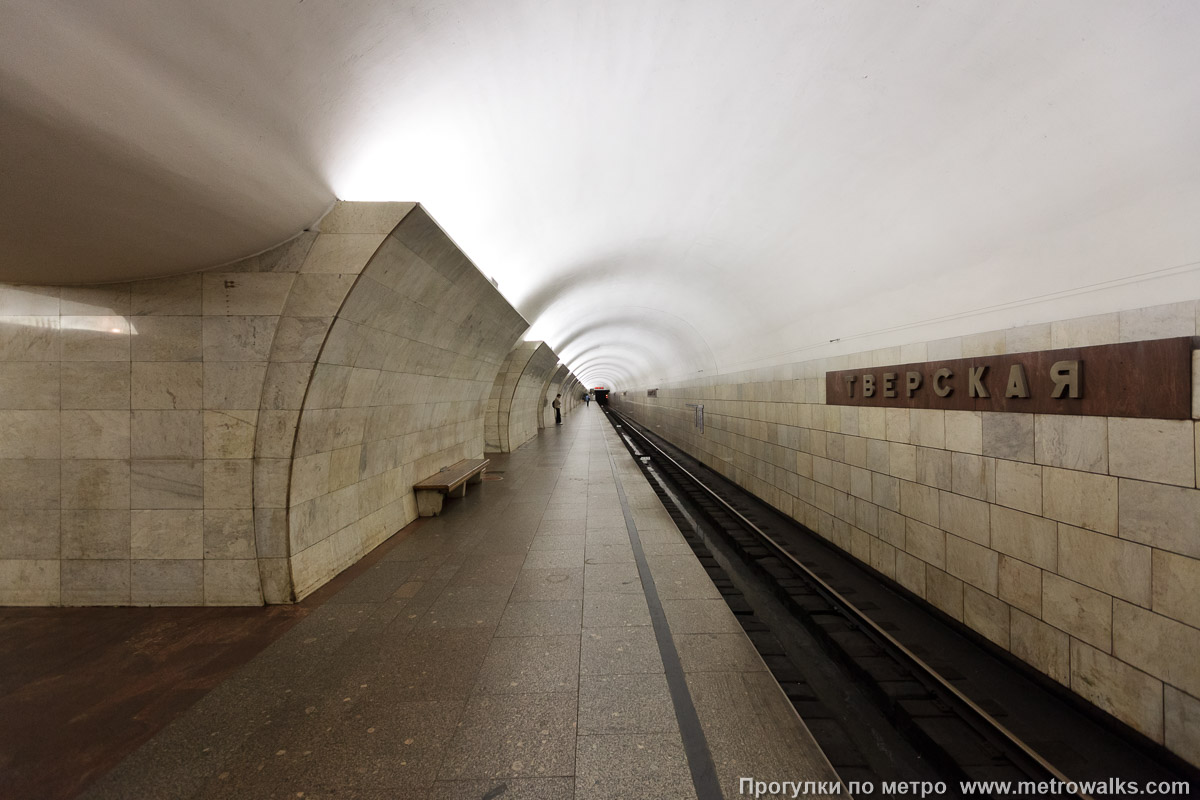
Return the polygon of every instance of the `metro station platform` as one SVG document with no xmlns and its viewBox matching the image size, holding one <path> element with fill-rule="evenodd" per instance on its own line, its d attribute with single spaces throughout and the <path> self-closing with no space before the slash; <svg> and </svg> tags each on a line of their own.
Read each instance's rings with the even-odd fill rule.
<svg viewBox="0 0 1200 800">
<path fill-rule="evenodd" d="M 373 563 L 323 597 L 317 607 L 82 793 L 85 798 L 547 798 L 688 798 L 739 797 L 739 779 L 837 781 L 836 775 L 602 413 L 594 406 L 576 413 L 511 454 L 494 456 L 488 481 L 448 503 L 441 516 L 412 523 L 369 557 Z"/>
</svg>

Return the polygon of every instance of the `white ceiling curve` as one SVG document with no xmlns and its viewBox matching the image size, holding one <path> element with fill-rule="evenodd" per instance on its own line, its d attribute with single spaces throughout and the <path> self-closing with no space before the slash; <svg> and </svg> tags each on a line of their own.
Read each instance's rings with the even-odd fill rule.
<svg viewBox="0 0 1200 800">
<path fill-rule="evenodd" d="M 1186 0 L 1071 0 L 1010 5 L 981 0 L 861 3 L 698 0 L 504 0 L 254 0 L 88 0 L 0 0 L 0 281 L 45 283 L 110 282 L 214 266 L 275 245 L 319 219 L 333 200 L 419 200 L 533 325 L 527 337 L 545 339 L 585 384 L 645 385 L 887 344 L 1200 296 L 1200 4 Z"/>
</svg>

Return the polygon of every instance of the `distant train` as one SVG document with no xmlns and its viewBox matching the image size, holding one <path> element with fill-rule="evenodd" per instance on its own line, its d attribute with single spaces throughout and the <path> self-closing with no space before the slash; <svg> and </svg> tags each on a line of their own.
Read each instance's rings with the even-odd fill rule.
<svg viewBox="0 0 1200 800">
<path fill-rule="evenodd" d="M 593 387 L 590 391 L 594 400 L 601 406 L 607 406 L 609 398 L 609 390 L 604 387 Z"/>
</svg>

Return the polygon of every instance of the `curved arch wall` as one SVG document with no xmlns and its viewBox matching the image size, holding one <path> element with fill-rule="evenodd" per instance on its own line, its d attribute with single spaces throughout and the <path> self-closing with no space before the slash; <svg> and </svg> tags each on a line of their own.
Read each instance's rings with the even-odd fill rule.
<svg viewBox="0 0 1200 800">
<path fill-rule="evenodd" d="M 410 484 L 447 463 L 483 452 L 484 409 L 497 372 L 526 323 L 418 205 L 411 203 L 338 203 L 319 226 L 272 250 L 216 270 L 122 285 L 87 287 L 0 286 L 0 605 L 246 605 L 294 600 L 310 592 L 416 516 Z"/>
<path fill-rule="evenodd" d="M 555 422 L 554 411 L 552 404 L 555 397 L 561 390 L 563 384 L 569 374 L 569 369 L 564 363 L 549 377 L 545 385 L 539 412 L 539 428 L 553 426 Z"/>
<path fill-rule="evenodd" d="M 517 344 L 509 353 L 494 382 L 485 418 L 485 433 L 486 449 L 491 452 L 510 452 L 534 437 L 540 427 L 541 405 L 547 381 L 552 377 L 558 365 L 558 357 L 544 342 L 525 341 Z"/>
<path fill-rule="evenodd" d="M 484 414 L 495 377 L 516 338 L 529 326 L 420 207 L 407 215 L 377 250 L 346 299 L 331 328 L 306 395 L 296 437 L 289 510 L 292 577 L 297 596 L 304 596 L 417 516 L 411 485 L 443 466 L 484 453 Z"/>
<path fill-rule="evenodd" d="M 573 375 L 569 374 L 563 382 L 558 391 L 562 393 L 561 411 L 564 417 L 577 406 L 577 399 L 575 395 L 578 382 Z"/>
<path fill-rule="evenodd" d="M 564 414 L 573 410 L 582 403 L 581 397 L 583 390 L 582 386 L 579 380 L 572 374 L 565 383 L 562 391 L 563 395 L 563 410 Z"/>
<path fill-rule="evenodd" d="M 578 398 L 572 395 L 571 386 L 579 384 L 568 366 L 563 364 L 548 377 L 542 396 L 542 402 L 539 421 L 539 427 L 553 427 L 555 423 L 554 410 L 552 404 L 557 394 L 562 394 L 561 412 L 564 417 L 579 404 Z"/>
</svg>

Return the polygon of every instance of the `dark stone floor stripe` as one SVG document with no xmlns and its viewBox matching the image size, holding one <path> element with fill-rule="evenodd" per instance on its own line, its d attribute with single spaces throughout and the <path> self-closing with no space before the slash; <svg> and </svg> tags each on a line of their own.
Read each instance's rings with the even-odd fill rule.
<svg viewBox="0 0 1200 800">
<path fill-rule="evenodd" d="M 719 800 L 723 797 L 710 750 L 687 685 L 685 676 L 651 572 L 645 558 L 637 528 L 606 435 L 604 441 L 634 556 L 642 584 L 680 731 L 683 745 L 698 800 Z"/>
</svg>

